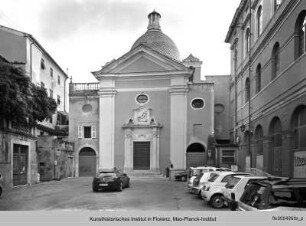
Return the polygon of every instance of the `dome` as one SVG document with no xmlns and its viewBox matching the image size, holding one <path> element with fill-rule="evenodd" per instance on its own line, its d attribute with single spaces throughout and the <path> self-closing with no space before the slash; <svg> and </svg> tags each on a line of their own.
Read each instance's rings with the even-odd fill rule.
<svg viewBox="0 0 306 226">
<path fill-rule="evenodd" d="M 149 21 L 148 30 L 140 37 L 139 37 L 133 45 L 132 50 L 141 44 L 147 46 L 160 53 L 175 60 L 181 61 L 180 60 L 180 55 L 178 50 L 174 42 L 166 35 L 161 31 L 159 23 L 160 15 L 160 14 L 154 11 L 148 15 Z"/>
</svg>

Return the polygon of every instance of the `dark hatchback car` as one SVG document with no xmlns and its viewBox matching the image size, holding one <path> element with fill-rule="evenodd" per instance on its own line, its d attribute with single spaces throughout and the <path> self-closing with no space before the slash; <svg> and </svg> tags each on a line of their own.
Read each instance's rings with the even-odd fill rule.
<svg viewBox="0 0 306 226">
<path fill-rule="evenodd" d="M 186 181 L 187 179 L 187 172 L 185 171 L 181 171 L 183 172 L 179 172 L 175 174 L 175 180 L 180 181 Z"/>
<path fill-rule="evenodd" d="M 110 170 L 100 170 L 94 178 L 93 177 L 92 188 L 94 192 L 98 192 L 100 190 L 107 190 L 105 189 L 121 191 L 126 187 L 130 187 L 130 178 L 127 176 L 128 175 L 120 170 L 112 169 Z"/>
</svg>

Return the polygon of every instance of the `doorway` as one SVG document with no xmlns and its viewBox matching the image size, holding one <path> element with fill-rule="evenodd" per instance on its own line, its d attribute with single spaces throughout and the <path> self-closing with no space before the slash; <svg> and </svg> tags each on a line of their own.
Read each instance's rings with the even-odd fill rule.
<svg viewBox="0 0 306 226">
<path fill-rule="evenodd" d="M 149 170 L 150 168 L 150 142 L 134 142 L 133 145 L 133 169 L 136 170 Z"/>
<path fill-rule="evenodd" d="M 28 160 L 28 146 L 24 145 L 17 144 L 13 144 L 13 186 L 23 185 L 27 184 Z"/>
</svg>

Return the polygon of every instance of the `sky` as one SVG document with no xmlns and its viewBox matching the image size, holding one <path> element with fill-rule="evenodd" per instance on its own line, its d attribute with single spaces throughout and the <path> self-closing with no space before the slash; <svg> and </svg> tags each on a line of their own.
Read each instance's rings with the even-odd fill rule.
<svg viewBox="0 0 306 226">
<path fill-rule="evenodd" d="M 98 82 L 90 72 L 99 70 L 104 64 L 112 60 L 117 59 L 130 50 L 134 42 L 147 31 L 148 19 L 147 15 L 155 9 L 161 16 L 160 24 L 162 31 L 174 41 L 178 48 L 182 59 L 192 54 L 203 62 L 202 67 L 202 75 L 225 75 L 230 74 L 230 45 L 224 42 L 228 29 L 240 0 L 25 0 L 0 0 L 0 24 L 28 33 L 35 37 L 38 41 L 48 52 L 75 83 L 92 82 Z"/>
</svg>

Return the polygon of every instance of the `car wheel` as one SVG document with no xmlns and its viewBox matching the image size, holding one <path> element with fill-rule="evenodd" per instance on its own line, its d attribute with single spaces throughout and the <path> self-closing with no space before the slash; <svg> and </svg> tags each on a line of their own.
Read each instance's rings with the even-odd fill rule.
<svg viewBox="0 0 306 226">
<path fill-rule="evenodd" d="M 185 182 L 186 181 L 186 177 L 184 175 L 182 178 L 181 176 L 181 181 Z"/>
<path fill-rule="evenodd" d="M 130 182 L 129 180 L 126 187 L 129 188 L 130 186 Z"/>
<path fill-rule="evenodd" d="M 98 189 L 97 188 L 93 186 L 92 188 L 93 192 L 98 192 Z"/>
<path fill-rule="evenodd" d="M 210 201 L 211 205 L 215 208 L 222 208 L 224 204 L 224 201 L 222 199 L 222 195 L 216 194 L 218 195 L 214 195 L 211 199 Z"/>
<path fill-rule="evenodd" d="M 202 191 L 200 190 L 198 194 L 198 196 L 200 199 L 204 199 L 202 197 Z"/>
<path fill-rule="evenodd" d="M 123 189 L 123 183 L 121 181 L 118 188 L 118 192 L 119 190 L 121 192 Z"/>
<path fill-rule="evenodd" d="M 234 203 L 229 203 L 229 207 L 231 211 L 236 211 L 237 207 L 238 206 Z"/>
</svg>

